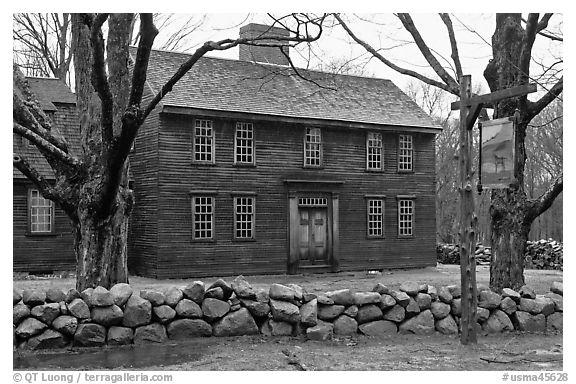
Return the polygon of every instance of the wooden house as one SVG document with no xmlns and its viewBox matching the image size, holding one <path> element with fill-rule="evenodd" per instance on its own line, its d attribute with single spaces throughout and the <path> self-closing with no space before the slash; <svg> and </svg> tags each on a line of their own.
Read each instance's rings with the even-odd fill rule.
<svg viewBox="0 0 576 384">
<path fill-rule="evenodd" d="M 14 272 L 51 273 L 57 271 L 74 271 L 76 262 L 73 250 L 72 228 L 67 215 L 51 201 L 43 198 L 37 188 L 18 170 L 13 167 L 13 268 Z M 78 151 L 80 141 L 76 109 L 76 97 L 64 83 L 54 78 L 31 78 L 27 80 L 31 89 L 38 99 L 44 112 L 52 119 L 53 134 L 62 135 L 66 138 L 72 152 Z M 14 133 L 13 138 L 13 152 L 23 155 L 47 180 L 54 180 L 54 173 L 44 158 L 33 144 Z"/>
<path fill-rule="evenodd" d="M 429 266 L 436 264 L 435 181 L 435 136 L 440 130 L 425 113 L 389 80 L 292 69 L 278 48 L 241 45 L 240 60 L 203 57 L 160 103 L 141 128 L 131 158 L 136 201 L 130 226 L 129 267 L 135 273 L 156 278 L 180 278 L 245 274 L 271 274 L 380 269 Z M 181 53 L 153 51 L 150 57 L 146 97 L 150 99 L 189 56 Z M 285 33 L 279 29 L 251 24 L 240 29 L 241 35 L 257 33 Z"/>
</svg>

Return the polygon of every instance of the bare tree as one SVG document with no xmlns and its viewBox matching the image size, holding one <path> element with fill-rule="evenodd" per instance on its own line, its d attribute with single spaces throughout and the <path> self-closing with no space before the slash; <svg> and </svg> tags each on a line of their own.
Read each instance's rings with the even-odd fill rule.
<svg viewBox="0 0 576 384">
<path fill-rule="evenodd" d="M 517 112 L 519 116 L 516 132 L 515 185 L 505 190 L 495 190 L 491 191 L 490 220 L 492 255 L 490 277 L 490 286 L 497 291 L 505 287 L 518 288 L 524 284 L 524 269 L 523 258 L 531 225 L 535 219 L 547 210 L 563 188 L 563 179 L 562 172 L 554 176 L 546 190 L 538 197 L 528 198 L 525 189 L 525 166 L 527 157 L 525 141 L 530 123 L 544 108 L 561 95 L 563 88 L 563 78 L 560 73 L 556 73 L 557 81 L 551 86 L 546 86 L 544 95 L 535 101 L 531 101 L 525 96 L 503 100 L 494 105 L 494 118 L 512 116 Z M 524 21 L 521 14 L 497 14 L 495 30 L 492 37 L 492 57 L 485 69 L 484 76 L 492 92 L 528 83 L 535 78 L 531 74 L 532 50 L 536 37 L 543 34 L 552 35 L 546 31 L 552 14 L 548 13 L 541 16 L 535 13 L 529 14 Z M 451 54 L 451 62 L 448 70 L 442 63 L 447 61 L 430 48 L 409 14 L 400 13 L 396 15 L 433 72 L 433 76 L 401 66 L 386 57 L 383 53 L 360 38 L 351 28 L 341 15 L 335 14 L 336 19 L 352 39 L 385 65 L 404 75 L 410 76 L 457 96 L 460 94 L 460 83 L 463 73 L 456 36 L 450 15 L 446 14 L 439 15 L 445 26 Z"/>
<path fill-rule="evenodd" d="M 74 61 L 77 101 L 82 147 L 82 153 L 77 157 L 70 153 L 67 143 L 52 132 L 50 123 L 32 94 L 25 78 L 15 65 L 13 76 L 15 87 L 13 95 L 13 132 L 27 139 L 37 148 L 55 172 L 55 184 L 49 183 L 22 155 L 14 154 L 13 165 L 32 181 L 45 197 L 57 203 L 70 218 L 73 225 L 74 248 L 77 259 L 77 290 L 99 285 L 107 287 L 119 282 L 127 282 L 127 243 L 128 221 L 133 207 L 133 193 L 128 184 L 129 152 L 140 127 L 151 112 L 179 80 L 209 51 L 226 50 L 242 44 L 279 47 L 283 44 L 295 45 L 320 39 L 325 15 L 317 16 L 293 14 L 288 17 L 273 19 L 273 24 L 289 29 L 291 33 L 288 37 L 263 37 L 226 39 L 218 41 L 209 41 L 200 46 L 178 70 L 146 104 L 142 104 L 150 53 L 158 32 L 151 14 L 140 14 L 139 32 L 140 36 L 133 67 L 129 68 L 129 51 L 133 14 L 104 14 L 71 14 L 72 41 L 75 48 Z"/>
</svg>

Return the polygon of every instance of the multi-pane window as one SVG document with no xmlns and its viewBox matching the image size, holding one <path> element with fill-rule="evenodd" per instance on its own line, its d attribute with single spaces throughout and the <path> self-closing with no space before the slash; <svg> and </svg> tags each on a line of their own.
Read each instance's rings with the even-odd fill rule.
<svg viewBox="0 0 576 384">
<path fill-rule="evenodd" d="M 383 154 L 383 148 L 382 135 L 379 133 L 369 132 L 367 136 L 367 170 L 381 170 L 383 167 L 383 160 L 382 162 Z"/>
<path fill-rule="evenodd" d="M 251 196 L 240 196 L 234 198 L 234 235 L 235 239 L 254 239 L 255 215 L 255 198 Z"/>
<path fill-rule="evenodd" d="M 414 201 L 410 199 L 398 199 L 398 230 L 399 236 L 413 236 L 414 224 Z"/>
<path fill-rule="evenodd" d="M 399 138 L 398 164 L 398 171 L 413 171 L 413 137 L 410 135 L 400 135 Z"/>
<path fill-rule="evenodd" d="M 208 196 L 194 196 L 192 199 L 193 227 L 193 239 L 198 240 L 209 240 L 214 238 L 214 197 Z"/>
<path fill-rule="evenodd" d="M 367 221 L 368 237 L 383 237 L 384 233 L 384 200 L 380 199 L 367 199 Z"/>
<path fill-rule="evenodd" d="M 194 160 L 198 162 L 214 163 L 214 132 L 212 122 L 211 120 L 195 120 L 194 137 Z"/>
<path fill-rule="evenodd" d="M 306 128 L 305 140 L 304 151 L 304 165 L 311 167 L 318 167 L 322 165 L 322 148 L 321 133 L 320 128 Z"/>
<path fill-rule="evenodd" d="M 240 122 L 236 123 L 235 144 L 235 164 L 254 164 L 254 132 L 252 123 L 245 123 Z"/>
<path fill-rule="evenodd" d="M 43 197 L 37 189 L 30 189 L 29 191 L 30 233 L 52 233 L 54 229 L 54 207 L 53 202 Z"/>
</svg>

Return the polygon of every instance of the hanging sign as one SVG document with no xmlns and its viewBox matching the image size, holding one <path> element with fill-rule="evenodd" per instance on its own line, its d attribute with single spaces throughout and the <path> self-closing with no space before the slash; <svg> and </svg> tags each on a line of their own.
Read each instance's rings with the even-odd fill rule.
<svg viewBox="0 0 576 384">
<path fill-rule="evenodd" d="M 484 188 L 493 189 L 501 189 L 508 188 L 515 180 L 514 176 L 515 154 L 515 119 L 511 117 L 482 122 L 480 128 L 480 141 L 481 145 L 480 156 L 479 184 Z"/>
</svg>

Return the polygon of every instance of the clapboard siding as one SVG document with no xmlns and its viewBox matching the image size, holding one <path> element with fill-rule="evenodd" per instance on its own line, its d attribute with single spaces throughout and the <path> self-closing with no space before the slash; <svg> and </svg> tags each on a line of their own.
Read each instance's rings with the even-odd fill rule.
<svg viewBox="0 0 576 384">
<path fill-rule="evenodd" d="M 195 165 L 192 160 L 192 135 L 195 117 L 189 116 L 161 114 L 158 148 L 159 153 L 158 214 L 158 260 L 156 277 L 183 277 L 261 273 L 285 273 L 287 269 L 288 243 L 288 207 L 286 179 L 316 179 L 337 180 L 345 182 L 339 187 L 340 209 L 340 268 L 346 270 L 433 265 L 435 261 L 434 134 L 414 134 L 415 160 L 414 173 L 402 174 L 397 173 L 397 148 L 398 132 L 383 132 L 385 167 L 383 172 L 365 172 L 366 131 L 322 127 L 324 166 L 320 169 L 303 169 L 303 140 L 305 127 L 301 125 L 254 121 L 256 149 L 256 167 L 234 166 L 233 157 L 235 120 L 213 119 L 216 138 L 216 165 Z M 215 241 L 206 243 L 192 241 L 191 190 L 217 191 L 215 198 Z M 256 240 L 248 242 L 233 241 L 233 191 L 252 192 L 256 194 Z M 366 194 L 385 194 L 385 239 L 366 239 Z M 397 195 L 416 195 L 415 211 L 416 215 L 414 238 L 397 238 Z"/>
<path fill-rule="evenodd" d="M 55 208 L 54 233 L 49 235 L 28 235 L 28 189 L 33 187 L 31 183 L 14 181 L 13 187 L 13 270 L 17 272 L 32 272 L 49 273 L 57 271 L 68 271 L 75 270 L 75 256 L 73 250 L 72 228 L 69 219 L 63 211 L 57 207 Z"/>
<path fill-rule="evenodd" d="M 130 271 L 135 274 L 156 277 L 157 269 L 158 227 L 158 186 L 159 170 L 158 149 L 159 107 L 157 107 L 147 118 L 139 130 L 135 143 L 134 150 L 130 156 L 131 171 L 133 176 L 133 186 L 135 202 L 130 222 L 129 231 L 128 266 Z M 150 100 L 151 96 L 150 92 L 145 92 L 142 104 L 146 105 Z"/>
</svg>

